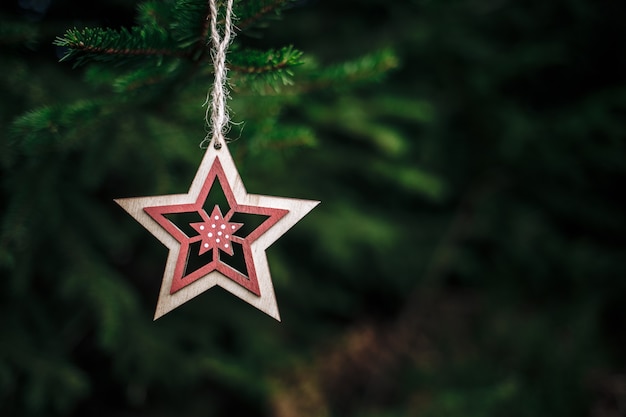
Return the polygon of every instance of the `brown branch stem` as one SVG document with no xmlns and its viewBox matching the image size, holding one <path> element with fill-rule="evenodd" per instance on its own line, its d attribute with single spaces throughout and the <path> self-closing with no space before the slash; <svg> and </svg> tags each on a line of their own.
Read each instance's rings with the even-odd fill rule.
<svg viewBox="0 0 626 417">
<path fill-rule="evenodd" d="M 67 46 L 71 49 L 78 50 L 89 53 L 100 53 L 110 55 L 142 56 L 176 56 L 183 57 L 188 56 L 188 52 L 181 52 L 168 49 L 157 49 L 153 48 L 137 49 L 126 48 L 122 49 L 114 48 L 105 48 L 85 45 L 82 41 L 76 44 L 70 44 Z"/>
</svg>

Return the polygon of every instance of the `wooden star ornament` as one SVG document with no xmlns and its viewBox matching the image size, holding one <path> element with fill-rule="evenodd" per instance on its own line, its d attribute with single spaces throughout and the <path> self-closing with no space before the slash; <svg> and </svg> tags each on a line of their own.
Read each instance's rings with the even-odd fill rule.
<svg viewBox="0 0 626 417">
<path fill-rule="evenodd" d="M 115 201 L 165 245 L 169 250 L 154 319 L 158 318 L 214 286 L 218 285 L 279 321 L 280 317 L 272 283 L 265 251 L 269 246 L 313 209 L 320 201 L 297 199 L 248 194 L 240 177 L 227 146 L 216 149 L 211 145 L 202 160 L 188 193 L 171 195 L 116 199 Z"/>
</svg>

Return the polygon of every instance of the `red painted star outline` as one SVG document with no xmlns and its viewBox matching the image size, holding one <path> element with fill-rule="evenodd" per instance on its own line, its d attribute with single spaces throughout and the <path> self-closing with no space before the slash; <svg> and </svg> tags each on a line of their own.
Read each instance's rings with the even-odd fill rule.
<svg viewBox="0 0 626 417">
<path fill-rule="evenodd" d="M 280 321 L 279 313 L 266 254 L 266 249 L 318 205 L 319 201 L 251 194 L 247 193 L 227 146 L 223 146 L 219 149 L 209 146 L 187 193 L 166 195 L 115 199 L 116 202 L 169 249 L 154 317 L 155 320 L 193 298 L 215 286 L 219 286 L 274 318 Z M 237 212 L 257 214 L 266 212 L 269 217 L 247 236 L 243 237 L 249 245 L 244 256 L 246 265 L 253 265 L 256 279 L 256 287 L 252 282 L 249 270 L 243 279 L 236 280 L 217 269 L 217 265 L 224 262 L 216 262 L 216 268 L 207 273 L 208 268 L 189 282 L 182 280 L 185 285 L 175 284 L 180 278 L 181 254 L 186 250 L 189 255 L 189 242 L 185 243 L 188 237 L 166 217 L 168 207 L 175 207 L 175 210 L 192 210 L 202 214 L 204 210 L 199 203 L 205 201 L 212 183 L 210 178 L 217 179 L 228 200 L 229 210 L 223 218 L 230 219 L 229 214 L 236 206 Z M 225 143 L 224 138 L 220 137 L 220 142 Z"/>
<path fill-rule="evenodd" d="M 180 243 L 180 249 L 170 290 L 171 295 L 182 288 L 203 277 L 215 270 L 234 281 L 258 296 L 260 295 L 256 271 L 252 257 L 251 248 L 251 243 L 275 224 L 288 213 L 288 210 L 266 207 L 261 207 L 238 204 L 228 183 L 219 159 L 215 159 L 196 202 L 189 204 L 181 204 L 147 207 L 143 209 L 150 216 Z M 188 236 L 164 215 L 181 213 L 196 212 L 201 216 L 204 222 L 191 223 L 198 226 L 202 223 L 211 224 L 211 216 L 219 215 L 222 219 L 221 212 L 217 215 L 215 211 L 220 209 L 216 205 L 210 217 L 203 208 L 210 191 L 215 183 L 216 179 L 228 202 L 229 210 L 223 218 L 227 222 L 236 213 L 241 213 L 268 216 L 265 220 L 254 230 L 244 238 L 232 235 L 231 240 L 242 245 L 243 252 L 248 276 L 220 260 L 220 252 L 225 250 L 219 247 L 213 249 L 213 260 L 202 267 L 185 276 L 185 271 L 191 243 L 201 240 L 203 235 Z M 235 232 L 242 224 L 238 227 L 233 226 Z M 207 229 L 207 234 L 212 232 Z"/>
</svg>

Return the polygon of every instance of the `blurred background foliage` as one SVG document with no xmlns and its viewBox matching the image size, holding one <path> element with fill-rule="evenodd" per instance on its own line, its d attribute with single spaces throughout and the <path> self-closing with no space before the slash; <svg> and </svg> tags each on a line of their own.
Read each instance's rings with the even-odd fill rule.
<svg viewBox="0 0 626 417">
<path fill-rule="evenodd" d="M 160 8 L 169 3 L 113 0 L 91 4 L 69 0 L 22 0 L 3 3 L 0 18 L 1 223 L 0 238 L 0 414 L 4 416 L 223 416 L 228 415 L 397 417 L 581 416 L 614 417 L 626 415 L 626 209 L 622 196 L 626 179 L 626 53 L 626 3 L 584 0 L 300 1 L 239 33 L 230 58 L 244 69 L 232 72 L 232 113 L 231 148 L 249 192 L 323 200 L 322 204 L 267 251 L 283 323 L 279 323 L 216 287 L 153 323 L 152 315 L 168 250 L 112 202 L 112 198 L 185 192 L 204 153 L 198 146 L 205 134 L 203 101 L 211 80 L 210 66 L 165 58 L 151 65 L 140 59 L 117 66 L 107 62 L 78 66 L 58 61 L 66 51 L 52 42 L 72 27 L 128 28 L 137 23 L 151 25 L 146 7 Z M 290 70 L 259 75 L 244 68 L 269 56 L 242 52 L 246 48 L 275 51 L 294 60 Z"/>
</svg>

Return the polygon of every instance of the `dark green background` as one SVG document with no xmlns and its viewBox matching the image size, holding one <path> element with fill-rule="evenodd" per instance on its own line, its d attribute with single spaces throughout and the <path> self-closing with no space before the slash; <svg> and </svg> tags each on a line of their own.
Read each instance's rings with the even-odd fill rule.
<svg viewBox="0 0 626 417">
<path fill-rule="evenodd" d="M 336 84 L 293 97 L 233 97 L 234 120 L 247 122 L 231 147 L 249 192 L 322 200 L 322 204 L 267 251 L 283 323 L 278 323 L 219 288 L 212 289 L 153 323 L 152 315 L 168 250 L 112 202 L 112 198 L 186 192 L 200 159 L 206 82 L 186 101 L 176 94 L 151 97 L 113 113 L 61 112 L 75 101 L 109 96 L 108 89 L 86 82 L 81 69 L 62 62 L 52 40 L 74 26 L 131 26 L 136 2 L 23 1 L 2 3 L 2 20 L 27 25 L 13 37 L 0 30 L 1 212 L 0 251 L 0 414 L 4 416 L 256 416 L 609 417 L 626 416 L 626 223 L 624 195 L 626 176 L 626 3 L 618 1 L 560 0 L 302 1 L 255 36 L 240 34 L 242 44 L 269 47 L 293 44 L 322 65 L 355 58 L 383 47 L 394 50 L 400 65 L 379 81 Z M 307 125 L 317 145 L 287 148 L 246 139 L 279 129 L 263 122 L 262 109 L 275 108 L 281 125 Z M 45 140 L 24 133 L 12 122 L 41 105 L 63 118 L 58 125 L 38 127 L 51 133 Z"/>
</svg>

